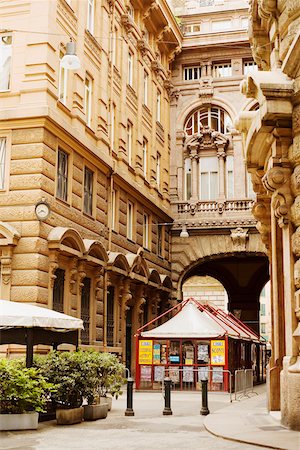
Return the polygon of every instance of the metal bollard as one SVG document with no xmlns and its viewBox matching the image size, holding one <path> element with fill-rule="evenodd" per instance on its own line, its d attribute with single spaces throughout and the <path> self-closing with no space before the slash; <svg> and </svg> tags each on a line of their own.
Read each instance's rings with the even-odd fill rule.
<svg viewBox="0 0 300 450">
<path fill-rule="evenodd" d="M 165 393 L 165 397 L 164 395 L 165 401 L 165 406 L 163 411 L 163 415 L 172 415 L 171 404 L 171 380 L 170 378 L 166 378 L 164 379 Z"/>
<path fill-rule="evenodd" d="M 125 416 L 134 416 L 133 405 L 133 385 L 134 381 L 132 378 L 128 378 L 127 381 L 127 408 L 125 412 Z"/>
<path fill-rule="evenodd" d="M 202 388 L 202 406 L 200 412 L 201 415 L 208 415 L 210 412 L 208 408 L 208 380 L 201 380 Z"/>
</svg>

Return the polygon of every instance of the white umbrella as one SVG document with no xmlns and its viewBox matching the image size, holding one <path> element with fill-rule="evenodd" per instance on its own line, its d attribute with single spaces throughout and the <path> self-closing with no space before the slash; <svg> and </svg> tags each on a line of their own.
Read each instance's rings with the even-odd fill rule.
<svg viewBox="0 0 300 450">
<path fill-rule="evenodd" d="M 83 320 L 49 309 L 21 302 L 16 302 L 4 300 L 0 300 L 0 328 L 22 327 L 31 328 L 36 327 L 52 329 L 56 331 L 63 330 L 74 330 L 83 329 Z"/>
</svg>

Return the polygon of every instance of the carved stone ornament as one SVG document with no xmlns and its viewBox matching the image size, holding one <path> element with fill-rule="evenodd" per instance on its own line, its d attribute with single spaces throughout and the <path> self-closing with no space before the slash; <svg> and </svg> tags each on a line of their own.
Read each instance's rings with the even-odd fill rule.
<svg viewBox="0 0 300 450">
<path fill-rule="evenodd" d="M 295 262 L 294 267 L 294 282 L 297 289 L 300 289 L 300 261 L 299 259 Z"/>
<path fill-rule="evenodd" d="M 78 277 L 78 275 L 77 258 L 73 258 L 72 261 L 71 267 L 69 273 L 69 285 L 70 293 L 74 294 L 75 296 L 76 292 Z"/>
<path fill-rule="evenodd" d="M 269 169 L 267 173 L 264 176 L 262 180 L 264 185 L 267 190 L 273 192 L 277 190 L 284 184 L 288 181 L 290 177 L 290 173 L 289 169 L 284 169 L 280 167 L 274 167 L 270 169 Z"/>
<path fill-rule="evenodd" d="M 292 237 L 292 250 L 295 255 L 295 256 L 300 257 L 300 228 L 299 226 L 293 234 Z"/>
<path fill-rule="evenodd" d="M 2 254 L 0 258 L 1 276 L 2 283 L 6 285 L 10 284 L 11 280 L 12 266 L 11 268 L 12 256 L 12 248 L 9 248 L 9 249 L 8 253 L 6 250 L 6 254 Z"/>
<path fill-rule="evenodd" d="M 233 247 L 234 251 L 246 251 L 246 242 L 248 238 L 248 229 L 239 227 L 234 230 L 231 230 L 231 236 L 233 243 Z"/>
<path fill-rule="evenodd" d="M 202 127 L 200 133 L 195 134 L 186 140 L 185 144 L 189 154 L 199 154 L 203 150 L 207 150 L 209 149 L 218 151 L 221 149 L 222 153 L 225 151 L 229 143 L 229 139 L 220 133 L 210 129 L 210 128 L 206 126 Z"/>
<path fill-rule="evenodd" d="M 59 267 L 58 260 L 58 255 L 56 251 L 54 252 L 50 252 L 49 260 L 49 271 L 50 283 L 50 287 L 53 288 L 56 277 L 55 272 L 58 267 Z"/>
</svg>

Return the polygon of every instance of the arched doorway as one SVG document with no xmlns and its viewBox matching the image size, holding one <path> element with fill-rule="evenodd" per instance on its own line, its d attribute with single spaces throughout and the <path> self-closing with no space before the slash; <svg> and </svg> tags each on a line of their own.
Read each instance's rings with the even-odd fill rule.
<svg viewBox="0 0 300 450">
<path fill-rule="evenodd" d="M 180 288 L 183 292 L 183 287 L 187 285 L 188 280 L 194 277 L 211 277 L 216 280 L 223 286 L 227 293 L 228 297 L 228 310 L 238 317 L 259 335 L 259 317 L 260 305 L 259 301 L 261 292 L 266 283 L 269 279 L 269 263 L 266 256 L 246 253 L 237 253 L 239 254 L 221 255 L 213 256 L 196 261 L 192 266 L 188 267 L 182 275 L 181 279 Z"/>
</svg>

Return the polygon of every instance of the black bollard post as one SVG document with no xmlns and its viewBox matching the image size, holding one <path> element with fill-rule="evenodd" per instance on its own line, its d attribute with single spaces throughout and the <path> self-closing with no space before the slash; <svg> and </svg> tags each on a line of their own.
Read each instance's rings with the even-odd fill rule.
<svg viewBox="0 0 300 450">
<path fill-rule="evenodd" d="M 134 416 L 133 405 L 133 385 L 134 381 L 132 378 L 128 378 L 127 381 L 127 408 L 125 412 L 125 416 Z"/>
<path fill-rule="evenodd" d="M 164 379 L 165 393 L 165 397 L 164 395 L 165 401 L 165 406 L 163 411 L 163 415 L 172 415 L 171 404 L 171 380 L 170 378 L 166 378 Z"/>
<path fill-rule="evenodd" d="M 210 412 L 208 408 L 208 380 L 201 380 L 202 390 L 202 406 L 200 412 L 201 415 L 208 415 Z"/>
</svg>

